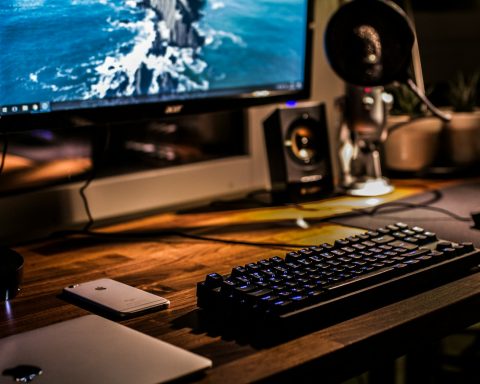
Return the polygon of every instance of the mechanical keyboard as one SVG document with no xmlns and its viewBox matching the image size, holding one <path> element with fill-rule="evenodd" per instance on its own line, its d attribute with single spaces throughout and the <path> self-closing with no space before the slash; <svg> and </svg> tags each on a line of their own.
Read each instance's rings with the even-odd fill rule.
<svg viewBox="0 0 480 384">
<path fill-rule="evenodd" d="M 301 326 L 306 329 L 307 324 L 323 325 L 402 298 L 455 279 L 468 273 L 480 263 L 480 251 L 471 243 L 457 243 L 438 239 L 436 234 L 419 227 L 398 223 L 350 237 L 336 240 L 333 244 L 324 244 L 286 253 L 285 257 L 277 256 L 233 268 L 228 275 L 209 273 L 205 279 L 197 284 L 197 304 L 205 312 L 213 315 L 218 321 L 234 321 L 243 325 L 248 323 L 268 329 L 280 326 Z"/>
</svg>

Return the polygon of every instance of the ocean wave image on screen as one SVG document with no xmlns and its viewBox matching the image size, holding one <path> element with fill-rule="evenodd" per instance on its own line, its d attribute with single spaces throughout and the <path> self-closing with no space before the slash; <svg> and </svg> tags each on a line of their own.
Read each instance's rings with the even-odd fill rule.
<svg viewBox="0 0 480 384">
<path fill-rule="evenodd" d="M 133 41 L 133 46 L 126 53 L 122 52 L 122 46 L 112 55 L 107 57 L 95 70 L 99 77 L 97 81 L 91 88 L 88 98 L 94 97 L 99 98 L 122 96 L 177 93 L 195 90 L 208 90 L 208 82 L 201 77 L 206 65 L 200 54 L 204 41 L 195 24 L 200 17 L 200 11 L 204 4 L 203 0 L 176 1 L 166 0 L 146 0 L 130 4 L 145 11 L 143 18 L 137 21 L 128 21 L 108 20 L 113 28 L 127 28 L 136 32 Z"/>
<path fill-rule="evenodd" d="M 164 96 L 238 87 L 246 85 L 271 84 L 281 81 L 301 81 L 303 77 L 303 37 L 304 0 L 250 0 L 239 2 L 231 0 L 13 0 L 0 9 L 0 105 L 45 101 L 63 102 L 97 99 L 113 99 L 154 95 Z"/>
</svg>

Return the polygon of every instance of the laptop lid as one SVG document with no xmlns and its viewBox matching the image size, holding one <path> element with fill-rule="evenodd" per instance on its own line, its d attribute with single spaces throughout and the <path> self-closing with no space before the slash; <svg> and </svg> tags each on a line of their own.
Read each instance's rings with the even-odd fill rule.
<svg viewBox="0 0 480 384">
<path fill-rule="evenodd" d="M 34 384 L 49 383 L 58 383 L 83 384 L 87 383 L 150 384 L 166 382 L 199 372 L 213 366 L 210 360 L 122 325 L 95 315 L 89 315 L 27 332 L 0 339 L 0 383 L 15 383 L 15 375 L 25 377 L 27 383 L 29 374 Z M 41 370 L 41 374 L 34 371 Z"/>
</svg>

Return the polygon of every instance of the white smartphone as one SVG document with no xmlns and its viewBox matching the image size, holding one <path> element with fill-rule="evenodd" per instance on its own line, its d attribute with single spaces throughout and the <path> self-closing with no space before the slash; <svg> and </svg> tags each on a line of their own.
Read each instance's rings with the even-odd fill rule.
<svg viewBox="0 0 480 384">
<path fill-rule="evenodd" d="M 63 289 L 64 294 L 73 298 L 94 306 L 118 316 L 124 317 L 136 315 L 146 312 L 168 308 L 170 304 L 169 300 L 123 283 L 108 278 L 104 278 L 87 282 L 71 285 Z"/>
</svg>

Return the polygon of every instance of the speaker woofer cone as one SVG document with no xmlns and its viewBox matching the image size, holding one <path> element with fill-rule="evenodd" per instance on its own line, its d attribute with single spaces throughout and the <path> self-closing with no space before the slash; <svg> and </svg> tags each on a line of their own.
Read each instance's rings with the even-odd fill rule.
<svg viewBox="0 0 480 384">
<path fill-rule="evenodd" d="M 286 136 L 285 145 L 288 149 L 288 153 L 293 160 L 303 165 L 311 165 L 318 162 L 322 156 L 318 150 L 324 147 L 320 141 L 318 136 L 315 132 L 315 128 L 312 124 L 308 124 L 304 121 L 303 121 L 292 124 Z"/>
</svg>

